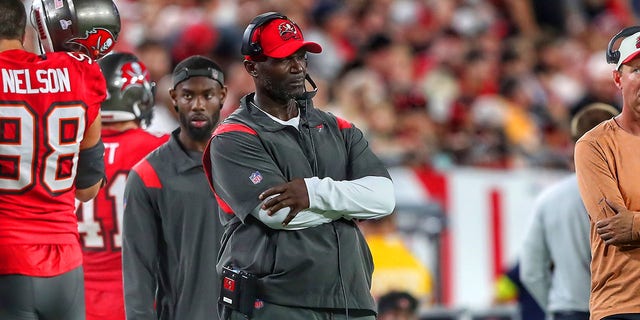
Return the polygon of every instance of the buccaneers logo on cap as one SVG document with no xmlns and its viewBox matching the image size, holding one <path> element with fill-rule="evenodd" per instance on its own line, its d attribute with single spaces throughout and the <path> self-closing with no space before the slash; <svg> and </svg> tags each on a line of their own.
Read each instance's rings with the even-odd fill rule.
<svg viewBox="0 0 640 320">
<path fill-rule="evenodd" d="M 145 82 L 149 82 L 149 77 L 148 72 L 145 66 L 138 62 L 132 61 L 134 62 L 128 62 L 122 65 L 120 72 L 121 76 L 122 85 L 120 89 L 121 93 L 125 91 L 129 88 L 133 86 L 144 86 Z"/>
<path fill-rule="evenodd" d="M 297 40 L 301 40 L 301 38 L 300 34 L 295 26 L 290 22 L 282 22 L 278 27 L 280 37 L 285 41 L 293 39 Z"/>
<path fill-rule="evenodd" d="M 110 52 L 113 47 L 115 43 L 115 38 L 112 33 L 108 30 L 103 28 L 93 28 L 85 33 L 85 38 L 75 38 L 68 40 L 68 43 L 77 44 L 84 48 L 88 55 L 93 59 L 97 59 L 101 57 Z"/>
</svg>

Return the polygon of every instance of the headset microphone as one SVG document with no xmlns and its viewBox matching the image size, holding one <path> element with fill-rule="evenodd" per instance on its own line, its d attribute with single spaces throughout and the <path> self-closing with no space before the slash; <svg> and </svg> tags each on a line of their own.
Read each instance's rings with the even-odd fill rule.
<svg viewBox="0 0 640 320">
<path fill-rule="evenodd" d="M 309 140 L 313 157 L 312 168 L 314 174 L 317 173 L 318 166 L 315 145 L 307 117 L 308 110 L 309 106 L 312 106 L 312 98 L 318 93 L 318 88 L 316 84 L 312 79 L 309 74 L 305 74 L 305 80 L 309 82 L 312 87 L 312 91 L 305 91 L 300 98 L 295 100 L 299 108 L 300 112 L 301 123 L 302 127 L 307 129 Z"/>
<path fill-rule="evenodd" d="M 305 91 L 300 98 L 296 99 L 295 99 L 299 108 L 301 109 L 302 113 L 302 119 L 306 119 L 307 110 L 307 106 L 311 103 L 312 103 L 312 98 L 316 95 L 318 91 L 318 87 L 312 79 L 309 74 L 305 74 L 305 80 L 309 82 L 313 88 L 312 91 L 306 91 L 305 87 Z"/>
<path fill-rule="evenodd" d="M 309 74 L 306 74 L 305 79 L 307 81 L 310 83 L 313 89 L 312 91 L 305 91 L 302 98 L 305 100 L 309 100 L 313 98 L 317 94 L 318 90 L 318 88 L 316 84 L 312 79 Z"/>
</svg>

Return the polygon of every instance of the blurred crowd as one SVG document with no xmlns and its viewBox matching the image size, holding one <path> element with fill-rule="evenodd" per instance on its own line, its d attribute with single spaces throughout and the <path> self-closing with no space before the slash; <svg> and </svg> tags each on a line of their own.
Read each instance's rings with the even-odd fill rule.
<svg viewBox="0 0 640 320">
<path fill-rule="evenodd" d="M 227 0 L 116 0 L 123 19 L 123 27 L 117 49 L 135 52 L 147 64 L 153 78 L 159 85 L 160 110 L 166 103 L 167 76 L 175 63 L 192 54 L 209 55 L 221 64 L 227 73 L 230 95 L 225 104 L 223 116 L 233 111 L 240 97 L 254 88 L 243 67 L 239 50 L 243 31 L 251 17 L 265 11 L 280 11 L 295 21 L 305 30 L 305 38 L 318 42 L 323 46 L 323 54 L 309 56 L 310 73 L 321 88 L 314 105 L 350 120 L 366 132 L 375 151 L 390 165 L 426 166 L 444 168 L 455 165 L 496 168 L 540 167 L 566 169 L 571 165 L 571 142 L 568 132 L 568 118 L 582 106 L 597 101 L 619 107 L 619 95 L 611 79 L 611 67 L 606 64 L 604 53 L 609 39 L 623 27 L 636 24 L 636 1 L 620 0 L 574 0 L 552 1 L 515 0 Z"/>
</svg>

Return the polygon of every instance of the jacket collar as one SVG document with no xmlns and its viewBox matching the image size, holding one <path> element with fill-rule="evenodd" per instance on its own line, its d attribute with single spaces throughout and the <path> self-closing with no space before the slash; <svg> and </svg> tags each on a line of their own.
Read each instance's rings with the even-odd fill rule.
<svg viewBox="0 0 640 320">
<path fill-rule="evenodd" d="M 167 145 L 169 150 L 172 155 L 174 155 L 173 160 L 175 164 L 176 170 L 178 174 L 191 170 L 195 168 L 202 168 L 203 166 L 201 161 L 199 162 L 193 160 L 189 155 L 189 153 L 180 142 L 178 137 L 181 130 L 178 126 L 171 134 L 169 141 Z"/>
<path fill-rule="evenodd" d="M 262 127 L 266 131 L 275 132 L 273 131 L 283 130 L 286 126 L 279 123 L 270 118 L 261 110 L 257 108 L 254 102 L 254 97 L 255 93 L 250 93 L 241 98 L 241 109 L 244 109 L 251 120 L 256 124 Z M 323 120 L 319 117 L 318 112 L 314 107 L 312 101 L 309 99 L 307 108 L 306 117 L 301 113 L 300 125 L 303 125 L 307 121 L 310 127 L 315 127 L 323 123 Z M 304 112 L 301 109 L 300 112 Z"/>
</svg>

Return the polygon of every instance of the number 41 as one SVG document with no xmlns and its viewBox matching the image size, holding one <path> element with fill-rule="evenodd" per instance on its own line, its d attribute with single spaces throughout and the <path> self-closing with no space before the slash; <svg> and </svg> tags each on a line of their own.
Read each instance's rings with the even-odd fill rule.
<svg viewBox="0 0 640 320">
<path fill-rule="evenodd" d="M 95 199 L 83 203 L 78 201 L 76 205 L 78 208 L 78 230 L 82 239 L 83 247 L 89 249 L 106 249 L 105 241 L 107 237 L 111 237 L 113 249 L 122 248 L 122 226 L 124 207 L 124 191 L 127 175 L 126 173 L 119 173 L 112 177 L 112 178 L 100 193 L 98 197 L 104 196 L 106 200 L 110 205 L 115 225 L 112 230 L 105 230 L 102 219 L 107 218 L 102 215 L 102 218 L 95 216 L 98 210 L 98 205 Z"/>
</svg>

